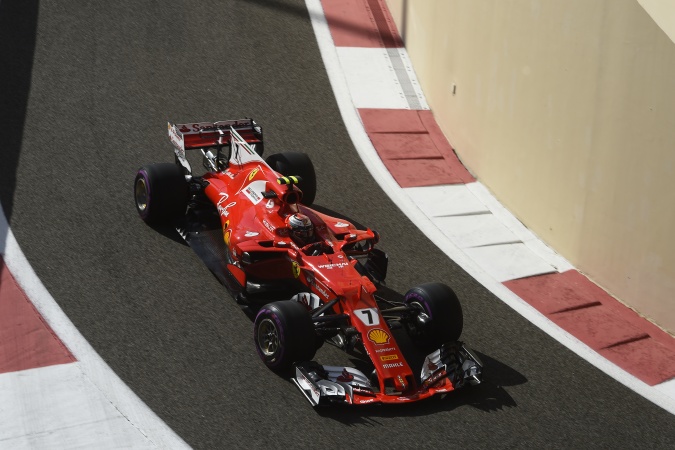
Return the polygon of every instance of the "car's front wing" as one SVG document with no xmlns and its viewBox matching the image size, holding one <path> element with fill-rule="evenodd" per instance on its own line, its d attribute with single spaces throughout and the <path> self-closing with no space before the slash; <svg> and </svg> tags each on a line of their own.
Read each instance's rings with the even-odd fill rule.
<svg viewBox="0 0 675 450">
<path fill-rule="evenodd" d="M 354 368 L 338 366 L 323 366 L 313 361 L 296 364 L 295 375 L 292 380 L 313 406 L 337 404 L 403 403 L 417 401 L 439 394 L 449 392 L 468 385 L 479 385 L 482 380 L 482 363 L 476 354 L 467 346 L 460 342 L 446 344 L 426 357 L 421 371 L 420 385 L 406 392 L 379 392 L 372 384 L 369 378 L 360 371 Z"/>
</svg>

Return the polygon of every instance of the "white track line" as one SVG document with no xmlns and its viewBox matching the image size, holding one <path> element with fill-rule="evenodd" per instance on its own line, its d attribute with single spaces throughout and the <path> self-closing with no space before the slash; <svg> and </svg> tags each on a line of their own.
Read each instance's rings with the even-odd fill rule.
<svg viewBox="0 0 675 450">
<path fill-rule="evenodd" d="M 0 422 L 4 434 L 23 430 L 24 435 L 3 436 L 2 441 L 14 448 L 50 447 L 53 442 L 57 448 L 69 447 L 96 448 L 190 448 L 187 444 L 156 415 L 115 373 L 94 350 L 68 318 L 38 278 L 19 247 L 0 205 L 0 251 L 9 270 L 42 317 L 76 358 L 77 362 L 63 365 L 40 368 L 0 375 Z M 29 379 L 41 382 L 26 383 Z M 90 413 L 89 421 L 83 415 Z M 63 401 L 54 402 L 59 396 Z"/>
<path fill-rule="evenodd" d="M 649 386 L 599 355 L 584 343 L 560 328 L 492 277 L 446 237 L 416 205 L 392 177 L 378 156 L 364 129 L 353 102 L 321 4 L 319 0 L 305 0 L 324 63 L 344 122 L 356 149 L 372 176 L 384 191 L 413 222 L 417 224 L 421 231 L 447 255 L 484 286 L 518 313 L 585 360 L 634 391 L 672 414 L 675 414 L 675 399 L 665 394 L 669 390 Z"/>
</svg>

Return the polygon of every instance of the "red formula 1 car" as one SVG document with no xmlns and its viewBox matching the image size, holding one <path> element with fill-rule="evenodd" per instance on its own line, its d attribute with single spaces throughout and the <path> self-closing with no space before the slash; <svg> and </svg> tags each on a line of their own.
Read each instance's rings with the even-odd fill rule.
<svg viewBox="0 0 675 450">
<path fill-rule="evenodd" d="M 181 235 L 236 298 L 258 312 L 254 322 L 254 343 L 262 361 L 271 369 L 280 373 L 293 370 L 292 380 L 313 405 L 333 403 L 355 404 L 412 402 L 482 382 L 482 363 L 469 347 L 458 341 L 463 327 L 462 309 L 453 291 L 442 283 L 428 283 L 410 289 L 402 301 L 387 300 L 380 294 L 387 271 L 387 255 L 375 247 L 379 237 L 375 231 L 357 228 L 348 220 L 331 216 L 311 208 L 316 192 L 315 168 L 304 153 L 279 153 L 263 159 L 263 130 L 251 119 L 206 123 L 169 124 L 168 135 L 175 148 L 175 163 L 145 165 L 137 172 L 134 188 L 136 207 L 142 219 L 151 224 L 175 224 Z M 329 342 L 349 352 L 359 352 L 367 356 L 361 371 L 350 367 L 322 365 L 312 360 L 323 342 Z M 421 367 L 413 371 L 392 334 L 394 328 L 403 328 L 415 344 L 429 353 Z M 187 153 L 199 149 L 206 172 L 199 176 L 194 174 Z"/>
</svg>

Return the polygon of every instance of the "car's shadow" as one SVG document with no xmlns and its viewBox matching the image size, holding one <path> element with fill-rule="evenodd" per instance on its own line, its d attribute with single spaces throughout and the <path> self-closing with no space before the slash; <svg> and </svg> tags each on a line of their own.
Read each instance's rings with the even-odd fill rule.
<svg viewBox="0 0 675 450">
<path fill-rule="evenodd" d="M 179 244 L 186 246 L 188 245 L 183 237 L 180 235 L 175 226 L 171 225 L 162 225 L 148 224 L 154 231 L 163 236 Z"/>
</svg>

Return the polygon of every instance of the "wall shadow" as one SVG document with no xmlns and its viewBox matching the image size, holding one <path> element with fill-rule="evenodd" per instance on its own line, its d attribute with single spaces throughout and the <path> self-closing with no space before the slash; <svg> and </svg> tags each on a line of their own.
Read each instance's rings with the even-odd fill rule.
<svg viewBox="0 0 675 450">
<path fill-rule="evenodd" d="M 2 146 L 0 168 L 0 203 L 4 210 L 7 221 L 11 223 L 14 193 L 17 180 L 17 170 L 21 149 L 30 88 L 36 39 L 39 0 L 1 0 L 0 5 L 0 133 Z"/>
</svg>

